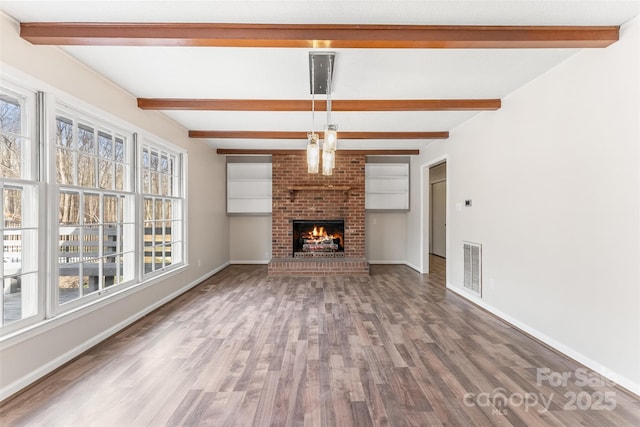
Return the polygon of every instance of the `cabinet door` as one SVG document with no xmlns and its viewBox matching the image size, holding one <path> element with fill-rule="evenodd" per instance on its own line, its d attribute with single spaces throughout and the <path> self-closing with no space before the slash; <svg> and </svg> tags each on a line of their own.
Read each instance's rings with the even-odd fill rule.
<svg viewBox="0 0 640 427">
<path fill-rule="evenodd" d="M 272 181 L 271 177 L 272 171 L 271 163 L 263 162 L 229 162 L 227 165 L 227 214 L 265 214 L 272 212 Z"/>
<path fill-rule="evenodd" d="M 365 166 L 365 209 L 370 210 L 386 211 L 395 210 L 400 210 L 405 211 L 409 209 L 409 163 L 367 163 Z"/>
</svg>

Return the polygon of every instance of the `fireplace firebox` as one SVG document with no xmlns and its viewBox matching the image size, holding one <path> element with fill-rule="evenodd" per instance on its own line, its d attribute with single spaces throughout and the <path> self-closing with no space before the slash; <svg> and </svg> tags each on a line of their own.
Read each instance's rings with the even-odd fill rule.
<svg viewBox="0 0 640 427">
<path fill-rule="evenodd" d="M 293 220 L 293 257 L 344 257 L 344 220 Z"/>
</svg>

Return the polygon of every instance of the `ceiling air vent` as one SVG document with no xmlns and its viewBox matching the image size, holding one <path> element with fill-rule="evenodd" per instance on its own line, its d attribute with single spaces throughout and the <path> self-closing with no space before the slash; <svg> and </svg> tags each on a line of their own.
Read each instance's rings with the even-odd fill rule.
<svg viewBox="0 0 640 427">
<path fill-rule="evenodd" d="M 481 250 L 482 246 L 479 244 L 467 242 L 463 242 L 464 258 L 464 288 L 481 297 Z"/>
</svg>

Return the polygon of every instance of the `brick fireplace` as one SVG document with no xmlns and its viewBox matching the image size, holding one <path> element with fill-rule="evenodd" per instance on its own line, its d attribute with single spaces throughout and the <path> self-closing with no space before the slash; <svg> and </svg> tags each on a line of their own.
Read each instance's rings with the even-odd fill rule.
<svg viewBox="0 0 640 427">
<path fill-rule="evenodd" d="M 305 154 L 272 154 L 272 259 L 268 266 L 268 275 L 369 275 L 369 265 L 365 258 L 365 155 L 342 154 L 338 151 L 336 158 L 336 165 L 333 176 L 307 173 Z M 344 253 L 339 257 L 313 257 L 293 258 L 293 220 L 344 220 Z"/>
</svg>

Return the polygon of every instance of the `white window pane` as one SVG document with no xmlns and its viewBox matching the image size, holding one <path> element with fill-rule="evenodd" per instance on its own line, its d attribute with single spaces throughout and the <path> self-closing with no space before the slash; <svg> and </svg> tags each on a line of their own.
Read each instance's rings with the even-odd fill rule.
<svg viewBox="0 0 640 427">
<path fill-rule="evenodd" d="M 37 314 L 37 273 L 28 274 L 5 276 L 4 281 L 3 308 L 3 315 L 2 324 L 7 324 L 30 317 Z"/>
<path fill-rule="evenodd" d="M 84 155 L 80 155 L 78 159 L 78 185 L 82 186 L 91 187 L 95 187 L 96 182 L 95 177 L 96 177 L 95 164 L 94 157 Z"/>
<path fill-rule="evenodd" d="M 80 212 L 80 197 L 78 192 L 61 192 L 59 198 L 59 225 L 79 224 Z"/>
<path fill-rule="evenodd" d="M 22 243 L 22 230 L 5 230 L 3 233 L 3 267 L 5 276 L 20 274 L 22 273 L 22 258 L 23 254 Z"/>
<path fill-rule="evenodd" d="M 118 268 L 116 260 L 116 257 L 106 257 L 102 259 L 102 279 L 103 287 L 107 288 L 118 284 L 119 282 L 117 278 L 118 274 Z"/>
<path fill-rule="evenodd" d="M 61 305 L 79 298 L 80 296 L 80 280 L 79 276 L 80 272 L 80 264 L 74 263 L 59 263 L 58 286 L 58 294 L 59 302 Z"/>
<path fill-rule="evenodd" d="M 126 221 L 130 219 L 133 220 L 135 213 L 133 207 L 133 196 L 119 196 L 118 199 L 117 218 L 118 222 Z M 126 208 L 126 215 L 125 212 L 125 206 Z"/>
<path fill-rule="evenodd" d="M 150 156 L 150 169 L 153 171 L 158 171 L 159 169 L 159 155 L 156 151 L 151 151 Z"/>
<path fill-rule="evenodd" d="M 144 213 L 143 217 L 145 221 L 154 219 L 154 206 L 153 199 L 149 198 L 145 198 L 144 201 Z"/>
<path fill-rule="evenodd" d="M 87 227 L 82 227 L 82 254 L 83 260 L 92 259 L 100 256 L 100 244 L 99 240 L 100 238 L 99 234 L 100 230 L 99 226 L 91 226 Z"/>
<path fill-rule="evenodd" d="M 165 174 L 169 173 L 169 165 L 168 158 L 166 154 L 163 154 L 160 159 L 159 171 Z"/>
<path fill-rule="evenodd" d="M 169 176 L 161 173 L 160 178 L 160 194 L 164 196 L 166 196 L 170 195 L 169 190 Z"/>
<path fill-rule="evenodd" d="M 143 172 L 143 193 L 149 194 L 150 192 L 150 183 L 151 179 L 150 177 L 150 173 L 146 168 Z"/>
<path fill-rule="evenodd" d="M 101 280 L 100 269 L 100 265 L 102 261 L 99 259 L 92 259 L 82 263 L 83 274 L 82 289 L 82 295 L 84 296 L 96 292 L 100 289 Z"/>
<path fill-rule="evenodd" d="M 135 262 L 136 256 L 135 252 L 128 252 L 119 257 L 120 270 L 121 282 L 127 282 L 133 280 L 135 276 Z"/>
<path fill-rule="evenodd" d="M 99 188 L 106 189 L 114 189 L 114 163 L 110 161 L 106 160 L 98 160 L 98 171 L 99 173 L 98 178 L 99 184 Z"/>
<path fill-rule="evenodd" d="M 75 166 L 75 154 L 73 151 L 62 148 L 58 148 L 56 151 L 56 179 L 58 183 L 63 184 L 74 184 Z"/>
<path fill-rule="evenodd" d="M 78 127 L 78 150 L 87 153 L 95 155 L 96 151 L 95 137 L 95 133 L 93 128 L 89 126 L 80 124 Z"/>
<path fill-rule="evenodd" d="M 103 200 L 103 211 L 104 223 L 115 223 L 121 219 L 121 215 L 119 218 L 118 200 L 118 196 L 112 195 L 104 195 Z"/>
<path fill-rule="evenodd" d="M 22 213 L 23 193 L 22 188 L 16 187 L 4 187 L 3 192 L 4 210 L 3 215 L 5 228 L 18 228 L 23 226 Z"/>
<path fill-rule="evenodd" d="M 14 275 L 6 275 L 4 278 L 4 294 L 2 295 L 3 303 L 3 315 L 2 324 L 7 324 L 22 319 L 22 314 L 21 310 L 22 302 L 21 285 L 18 276 Z"/>
<path fill-rule="evenodd" d="M 17 136 L 0 133 L 0 177 L 11 178 L 22 178 L 23 146 L 22 138 Z"/>
<path fill-rule="evenodd" d="M 100 196 L 97 194 L 84 194 L 84 224 L 94 224 L 100 222 Z"/>
<path fill-rule="evenodd" d="M 122 225 L 120 240 L 120 252 L 124 252 L 133 251 L 135 248 L 135 239 L 136 241 L 135 232 L 135 224 L 131 223 L 126 223 Z"/>
<path fill-rule="evenodd" d="M 115 189 L 119 191 L 121 191 L 125 190 L 124 184 L 125 178 L 125 168 L 123 165 L 119 164 L 116 163 L 115 168 Z"/>
<path fill-rule="evenodd" d="M 154 214 L 154 219 L 157 221 L 164 219 L 163 212 L 163 200 L 161 199 L 156 199 L 154 204 L 155 204 L 154 210 L 155 216 Z"/>
<path fill-rule="evenodd" d="M 177 181 L 175 177 L 169 174 L 168 179 L 168 190 L 167 195 L 170 196 L 174 196 L 178 195 L 178 192 L 176 188 L 175 189 L 175 184 Z"/>
<path fill-rule="evenodd" d="M 115 161 L 118 162 L 123 163 L 125 160 L 125 144 L 123 139 L 117 137 L 115 141 Z"/>
<path fill-rule="evenodd" d="M 24 319 L 36 315 L 38 311 L 38 276 L 37 272 L 31 272 L 33 273 L 23 274 L 20 279 L 21 283 L 21 303 L 22 309 L 21 318 Z"/>
<path fill-rule="evenodd" d="M 63 226 L 59 227 L 58 252 L 58 263 L 72 263 L 80 261 L 80 227 L 69 227 Z"/>
<path fill-rule="evenodd" d="M 63 117 L 58 116 L 56 120 L 56 144 L 61 147 L 74 148 L 73 139 L 73 124 L 71 120 Z"/>
<path fill-rule="evenodd" d="M 4 89 L 0 95 L 0 131 L 15 134 L 21 134 L 22 124 L 22 115 L 23 113 L 21 103 L 17 96 L 5 93 L 4 94 Z"/>
<path fill-rule="evenodd" d="M 164 203 L 164 216 L 163 216 L 165 220 L 171 220 L 173 217 L 173 212 L 172 201 L 170 200 L 165 200 Z"/>
<path fill-rule="evenodd" d="M 159 174 L 156 172 L 152 172 L 151 175 L 151 184 L 150 193 L 155 195 L 160 194 L 159 189 L 160 185 L 159 184 Z"/>
<path fill-rule="evenodd" d="M 113 159 L 114 152 L 113 139 L 111 135 L 101 131 L 98 134 L 98 156 L 104 159 L 109 159 L 109 160 Z"/>
<path fill-rule="evenodd" d="M 114 254 L 118 252 L 122 252 L 119 236 L 121 226 L 114 224 L 109 224 L 104 226 L 103 231 L 103 254 L 106 255 Z"/>
<path fill-rule="evenodd" d="M 144 268 L 145 272 L 153 271 L 154 244 L 155 238 L 156 238 L 154 233 L 155 227 L 154 222 L 150 221 L 146 221 L 144 225 L 144 256 L 143 254 L 144 262 Z"/>
<path fill-rule="evenodd" d="M 179 263 L 183 261 L 182 254 L 183 256 L 183 243 L 181 242 L 173 242 L 172 247 L 172 262 L 175 264 Z"/>
</svg>

